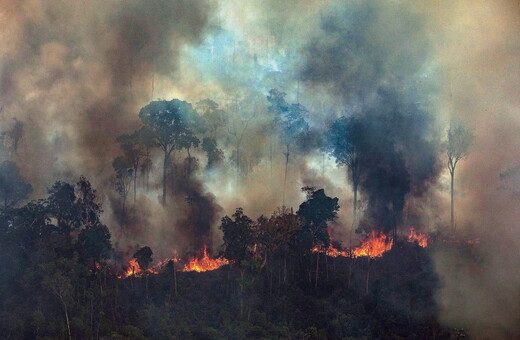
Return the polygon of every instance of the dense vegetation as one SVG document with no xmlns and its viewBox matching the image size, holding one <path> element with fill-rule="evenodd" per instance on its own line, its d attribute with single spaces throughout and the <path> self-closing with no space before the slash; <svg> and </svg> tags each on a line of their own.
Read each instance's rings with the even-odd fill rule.
<svg viewBox="0 0 520 340">
<path fill-rule="evenodd" d="M 224 234 L 222 253 L 232 263 L 210 273 L 176 272 L 171 261 L 158 273 L 118 279 L 117 253 L 112 248 L 109 230 L 98 220 L 102 209 L 88 180 L 82 177 L 76 184 L 57 182 L 49 189 L 47 198 L 31 202 L 19 208 L 8 207 L 1 211 L 0 251 L 3 262 L 0 271 L 1 334 L 8 339 L 312 339 L 443 339 L 453 335 L 436 321 L 435 290 L 438 284 L 427 249 L 409 242 L 397 241 L 393 248 L 380 259 L 333 257 L 309 251 L 314 246 L 327 247 L 330 241 L 327 231 L 327 222 L 333 220 L 339 207 L 337 199 L 326 196 L 323 190 L 305 188 L 308 197 L 296 213 L 282 209 L 271 216 L 253 221 L 239 208 L 233 216 L 223 218 L 220 226 Z M 144 269 L 153 257 L 153 249 L 144 246 L 134 256 Z"/>
</svg>

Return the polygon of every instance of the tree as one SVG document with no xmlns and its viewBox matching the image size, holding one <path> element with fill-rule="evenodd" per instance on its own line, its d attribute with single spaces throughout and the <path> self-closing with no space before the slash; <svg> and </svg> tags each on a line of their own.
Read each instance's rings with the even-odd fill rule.
<svg viewBox="0 0 520 340">
<path fill-rule="evenodd" d="M 152 261 L 152 257 L 153 253 L 150 247 L 146 246 L 141 248 L 133 255 L 133 256 L 136 260 L 139 265 L 139 266 L 143 272 L 147 270 Z"/>
<path fill-rule="evenodd" d="M 207 161 L 206 170 L 210 170 L 221 163 L 224 157 L 222 150 L 218 148 L 217 142 L 214 138 L 210 137 L 204 137 L 202 143 L 202 148 L 207 154 Z"/>
<path fill-rule="evenodd" d="M 304 106 L 298 103 L 294 104 L 288 104 L 285 99 L 286 93 L 279 91 L 276 89 L 271 89 L 267 98 L 270 104 L 268 111 L 275 114 L 275 122 L 280 127 L 281 137 L 286 149 L 284 153 L 285 159 L 284 185 L 283 188 L 283 204 L 285 204 L 285 191 L 290 155 L 290 149 L 292 145 L 297 139 L 301 137 L 304 132 L 308 131 L 308 125 L 304 118 L 304 117 L 308 112 Z"/>
<path fill-rule="evenodd" d="M 139 167 L 145 156 L 145 146 L 141 142 L 141 135 L 140 130 L 136 130 L 132 135 L 125 134 L 118 136 L 116 140 L 120 145 L 124 152 L 126 160 L 132 165 L 133 171 L 133 179 L 134 203 L 136 200 L 136 190 L 137 174 Z"/>
<path fill-rule="evenodd" d="M 353 211 L 353 228 L 351 228 L 351 233 L 356 224 L 357 212 L 357 197 L 359 184 L 361 176 L 361 158 L 354 141 L 356 140 L 359 133 L 363 133 L 362 124 L 356 117 L 341 117 L 335 121 L 327 132 L 326 137 L 327 141 L 325 146 L 330 155 L 335 157 L 337 164 L 346 166 L 351 180 L 354 194 Z"/>
<path fill-rule="evenodd" d="M 339 208 L 337 197 L 333 198 L 326 195 L 323 189 L 317 190 L 311 187 L 305 187 L 301 189 L 307 193 L 307 200 L 300 205 L 297 214 L 301 221 L 301 236 L 306 244 L 309 251 L 311 247 L 324 248 L 328 248 L 330 241 L 327 227 L 327 223 L 336 219 Z M 316 266 L 315 287 L 316 289 L 318 284 L 319 262 L 319 257 L 320 251 L 316 252 L 317 261 Z"/>
<path fill-rule="evenodd" d="M 112 248 L 110 240 L 111 236 L 107 227 L 101 223 L 97 223 L 96 225 L 83 229 L 79 234 L 76 246 L 82 259 L 99 263 L 103 260 L 108 258 Z"/>
<path fill-rule="evenodd" d="M 204 99 L 196 103 L 195 106 L 197 112 L 202 118 L 204 122 L 204 126 L 207 131 L 210 137 L 217 138 L 222 136 L 223 129 L 229 122 L 229 118 L 226 112 L 220 108 L 218 104 L 212 100 L 208 99 Z"/>
<path fill-rule="evenodd" d="M 134 175 L 132 166 L 130 162 L 124 157 L 119 157 L 115 158 L 112 165 L 116 174 L 115 183 L 115 190 L 119 195 L 121 199 L 121 203 L 122 207 L 121 212 L 121 218 L 120 222 L 121 230 L 124 223 L 125 212 L 126 208 L 126 202 L 132 180 L 135 176 Z"/>
<path fill-rule="evenodd" d="M 287 282 L 287 258 L 289 254 L 291 242 L 292 242 L 299 227 L 299 222 L 298 217 L 294 214 L 292 210 L 283 207 L 276 210 L 269 219 L 262 217 L 258 220 L 258 250 L 264 255 L 264 265 L 268 263 L 268 261 L 274 261 L 277 259 L 283 259 L 283 282 Z M 271 287 L 272 285 L 272 270 L 271 272 Z"/>
<path fill-rule="evenodd" d="M 143 159 L 141 163 L 141 173 L 145 179 L 145 183 L 146 191 L 150 190 L 149 189 L 149 177 L 152 166 L 151 153 L 151 149 L 158 146 L 154 134 L 148 127 L 144 126 L 138 130 L 139 141 L 140 145 L 144 148 L 144 152 Z"/>
<path fill-rule="evenodd" d="M 156 142 L 160 147 L 164 153 L 163 168 L 163 192 L 162 197 L 163 205 L 166 201 L 166 183 L 168 162 L 174 149 L 179 146 L 178 144 L 182 137 L 191 134 L 189 123 L 196 114 L 193 109 L 190 103 L 178 99 L 174 99 L 170 101 L 152 101 L 140 110 L 139 116 L 144 125 L 152 131 Z"/>
<path fill-rule="evenodd" d="M 243 139 L 248 128 L 250 122 L 256 115 L 256 105 L 255 107 L 250 115 L 245 117 L 239 110 L 239 102 L 237 97 L 235 101 L 235 113 L 236 117 L 232 120 L 233 124 L 228 127 L 228 131 L 234 142 L 234 146 L 235 148 L 234 153 L 231 158 L 235 161 L 236 173 L 237 183 L 240 177 L 240 173 L 241 149 Z"/>
<path fill-rule="evenodd" d="M 54 184 L 48 191 L 48 196 L 46 202 L 50 215 L 56 218 L 59 229 L 66 232 L 76 228 L 93 226 L 99 222 L 99 218 L 102 211 L 100 203 L 97 202 L 96 195 L 96 191 L 85 177 L 81 176 L 75 185 L 59 181 Z"/>
<path fill-rule="evenodd" d="M 467 130 L 465 126 L 457 122 L 455 122 L 450 124 L 447 134 L 448 140 L 447 150 L 448 164 L 451 180 L 450 193 L 451 191 L 451 228 L 453 232 L 455 230 L 454 215 L 454 176 L 457 163 L 462 159 L 468 155 L 470 146 L 473 140 L 473 136 L 470 131 Z"/>
<path fill-rule="evenodd" d="M 33 187 L 22 178 L 18 166 L 13 162 L 7 160 L 0 163 L 0 199 L 3 203 L 4 211 L 15 206 L 22 201 L 28 198 L 28 195 L 33 192 Z"/>
<path fill-rule="evenodd" d="M 244 214 L 242 208 L 237 208 L 235 212 L 232 216 L 232 218 L 226 216 L 222 218 L 220 228 L 223 233 L 223 241 L 224 257 L 239 266 L 240 266 L 241 262 L 250 258 L 252 254 L 252 249 L 254 242 L 253 221 L 248 216 Z"/>
<path fill-rule="evenodd" d="M 187 158 L 188 162 L 186 172 L 186 176 L 189 177 L 191 176 L 192 168 L 192 163 L 193 159 L 191 156 L 190 149 L 192 148 L 196 148 L 200 145 L 200 141 L 194 133 L 191 130 L 187 133 L 182 135 L 179 139 L 178 144 L 178 148 L 181 149 L 186 149 L 187 151 L 188 156 Z"/>
<path fill-rule="evenodd" d="M 226 216 L 222 219 L 220 228 L 223 233 L 223 241 L 224 257 L 228 259 L 232 264 L 240 268 L 240 274 L 241 278 L 240 283 L 240 317 L 243 317 L 244 303 L 243 295 L 244 291 L 244 275 L 248 264 L 252 264 L 248 260 L 252 259 L 253 251 L 253 247 L 255 243 L 254 224 L 252 220 L 248 216 L 244 214 L 242 208 L 237 208 L 235 212 L 232 216 L 233 218 Z"/>
</svg>

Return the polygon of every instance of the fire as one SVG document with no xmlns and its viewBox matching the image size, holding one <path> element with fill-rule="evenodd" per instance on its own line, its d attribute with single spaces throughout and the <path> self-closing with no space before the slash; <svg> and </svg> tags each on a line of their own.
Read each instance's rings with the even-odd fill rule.
<svg viewBox="0 0 520 340">
<path fill-rule="evenodd" d="M 421 247 L 426 248 L 428 244 L 428 239 L 427 235 L 416 232 L 414 228 L 410 228 L 410 233 L 408 237 L 408 242 L 417 242 Z"/>
<path fill-rule="evenodd" d="M 336 248 L 330 243 L 328 248 L 325 250 L 324 251 L 321 247 L 319 250 L 317 246 L 313 247 L 311 251 L 314 253 L 320 252 L 321 253 L 326 253 L 326 255 L 334 258 L 342 256 L 343 257 L 348 257 L 348 252 L 346 251 L 341 251 Z"/>
<path fill-rule="evenodd" d="M 121 278 L 125 278 L 129 277 L 133 275 L 136 276 L 140 276 L 146 272 L 153 274 L 157 273 L 155 269 L 153 268 L 149 268 L 145 271 L 142 270 L 138 263 L 136 259 L 134 258 L 129 261 L 126 271 L 122 274 L 117 277 Z"/>
<path fill-rule="evenodd" d="M 212 259 L 209 255 L 207 249 L 205 245 L 202 251 L 202 256 L 197 256 L 190 258 L 188 262 L 181 271 L 187 272 L 190 271 L 203 272 L 208 271 L 215 270 L 219 268 L 224 265 L 229 264 L 228 260 L 221 258 L 216 258 Z"/>
<path fill-rule="evenodd" d="M 365 256 L 374 257 L 380 257 L 387 251 L 391 249 L 393 245 L 393 241 L 386 235 L 380 231 L 372 230 L 369 235 L 362 243 L 360 246 L 353 250 L 353 257 L 361 257 Z"/>
</svg>

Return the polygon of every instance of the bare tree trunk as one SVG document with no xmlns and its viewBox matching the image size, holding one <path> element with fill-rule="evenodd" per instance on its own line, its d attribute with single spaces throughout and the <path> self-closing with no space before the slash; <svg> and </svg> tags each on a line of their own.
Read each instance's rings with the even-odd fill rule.
<svg viewBox="0 0 520 340">
<path fill-rule="evenodd" d="M 286 185 L 288 169 L 289 157 L 290 157 L 289 150 L 289 146 L 287 143 L 286 147 L 286 151 L 285 156 L 286 156 L 285 167 L 284 179 L 283 190 L 283 199 L 282 206 L 285 206 L 285 201 Z"/>
<path fill-rule="evenodd" d="M 163 185 L 162 200 L 163 206 L 166 202 L 166 185 L 167 169 L 168 159 L 169 157 L 167 152 L 166 150 L 164 154 L 163 171 Z"/>
<path fill-rule="evenodd" d="M 134 184 L 133 182 L 134 190 L 134 204 L 136 201 L 136 190 L 137 176 L 138 166 L 137 166 L 135 167 L 134 168 L 133 180 Z"/>
<path fill-rule="evenodd" d="M 122 211 L 121 215 L 120 230 L 122 231 L 123 229 L 124 221 L 126 206 L 126 194 L 125 197 L 122 198 Z"/>
<path fill-rule="evenodd" d="M 451 180 L 451 203 L 451 228 L 453 232 L 455 231 L 454 214 L 454 168 L 451 172 L 450 170 Z"/>
<path fill-rule="evenodd" d="M 68 336 L 69 340 L 72 340 L 71 334 L 70 323 L 69 319 L 67 306 L 62 296 L 60 296 L 60 299 L 63 305 L 66 319 L 67 328 L 68 332 Z"/>
</svg>

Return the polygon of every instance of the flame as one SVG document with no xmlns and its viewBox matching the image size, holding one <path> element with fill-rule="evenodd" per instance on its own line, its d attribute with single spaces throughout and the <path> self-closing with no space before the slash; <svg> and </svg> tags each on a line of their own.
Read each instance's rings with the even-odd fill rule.
<svg viewBox="0 0 520 340">
<path fill-rule="evenodd" d="M 326 255 L 334 258 L 342 256 L 343 257 L 347 257 L 349 256 L 347 251 L 341 251 L 336 248 L 330 243 L 328 248 L 324 250 L 323 247 L 319 248 L 315 246 L 310 250 L 314 253 L 320 252 L 321 253 L 326 253 Z"/>
<path fill-rule="evenodd" d="M 366 239 L 362 243 L 361 245 L 353 250 L 353 257 L 361 257 L 365 256 L 372 257 L 381 257 L 384 253 L 392 248 L 393 244 L 393 240 L 391 239 L 381 231 L 372 230 Z"/>
<path fill-rule="evenodd" d="M 202 256 L 196 256 L 189 259 L 187 263 L 182 270 L 182 271 L 186 272 L 190 271 L 203 272 L 208 271 L 215 270 L 219 268 L 224 265 L 229 264 L 228 260 L 221 258 L 216 258 L 212 259 L 209 255 L 207 249 L 205 245 L 202 251 Z"/>
<path fill-rule="evenodd" d="M 143 271 L 135 258 L 130 260 L 128 264 L 124 273 L 118 275 L 118 278 L 126 278 L 132 276 L 141 276 L 145 273 L 154 274 L 158 274 L 161 268 L 165 266 L 170 260 L 176 262 L 180 260 L 175 257 L 171 257 L 173 258 L 168 258 L 161 261 L 152 267 L 147 269 L 146 271 Z"/>
<path fill-rule="evenodd" d="M 139 265 L 136 259 L 135 258 L 130 260 L 124 273 L 118 276 L 120 278 L 126 278 L 132 276 L 140 276 L 144 274 L 146 272 L 154 274 L 158 273 L 152 268 L 149 268 L 145 271 L 142 270 Z"/>
<path fill-rule="evenodd" d="M 408 237 L 408 242 L 417 242 L 419 246 L 423 247 L 423 248 L 427 247 L 428 243 L 428 239 L 427 235 L 416 232 L 414 228 L 410 228 L 410 233 Z"/>
</svg>

